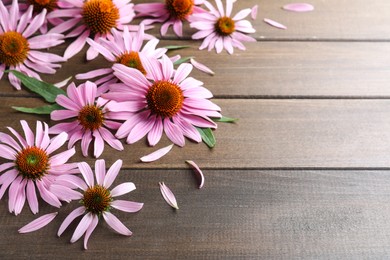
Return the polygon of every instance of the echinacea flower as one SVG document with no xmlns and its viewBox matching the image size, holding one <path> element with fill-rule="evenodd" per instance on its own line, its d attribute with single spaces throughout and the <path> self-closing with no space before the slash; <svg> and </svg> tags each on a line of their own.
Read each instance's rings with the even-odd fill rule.
<svg viewBox="0 0 390 260">
<path fill-rule="evenodd" d="M 91 47 L 104 56 L 107 61 L 111 64 L 114 63 L 118 63 L 140 70 L 142 73 L 147 74 L 145 70 L 140 59 L 140 55 L 144 55 L 145 57 L 157 59 L 167 52 L 167 49 L 163 48 L 155 48 L 159 42 L 159 40 L 155 38 L 150 40 L 142 47 L 143 42 L 145 38 L 144 26 L 140 24 L 140 30 L 136 33 L 130 33 L 128 26 L 125 26 L 122 33 L 112 28 L 112 33 L 113 37 L 109 39 L 101 39 L 97 42 L 87 38 L 87 41 Z M 107 68 L 102 68 L 85 73 L 76 75 L 76 79 L 90 79 L 98 77 L 102 77 L 95 82 L 98 86 L 98 94 L 103 93 L 107 91 L 110 84 L 116 83 L 119 81 L 113 73 L 113 69 L 111 67 Z"/>
<path fill-rule="evenodd" d="M 134 143 L 142 138 L 146 135 L 151 146 L 157 144 L 164 131 L 172 142 L 180 146 L 184 146 L 185 142 L 184 136 L 188 137 L 196 142 L 201 142 L 201 137 L 196 127 L 216 128 L 217 126 L 209 117 L 221 118 L 220 108 L 208 99 L 212 97 L 212 93 L 202 86 L 203 83 L 191 77 L 187 77 L 192 70 L 193 66 L 187 63 L 181 64 L 175 72 L 172 61 L 165 55 L 160 60 L 146 59 L 142 59 L 142 63 L 145 69 L 151 76 L 150 80 L 138 70 L 119 64 L 113 65 L 114 73 L 124 84 L 117 84 L 111 88 L 111 91 L 101 96 L 112 101 L 107 105 L 110 110 L 119 114 L 118 119 L 126 120 L 119 128 L 116 135 L 119 139 L 127 136 L 127 143 Z"/>
<path fill-rule="evenodd" d="M 56 134 L 65 131 L 69 134 L 69 140 L 68 147 L 72 147 L 77 141 L 81 139 L 81 148 L 84 156 L 88 156 L 88 149 L 91 141 L 94 137 L 94 156 L 99 157 L 102 153 L 104 149 L 104 141 L 116 150 L 123 150 L 123 146 L 121 142 L 115 138 L 109 129 L 117 129 L 120 124 L 111 120 L 110 112 L 106 107 L 107 100 L 101 99 L 97 93 L 97 85 L 88 81 L 86 83 L 82 84 L 78 87 L 73 83 L 70 84 L 67 89 L 67 96 L 63 95 L 58 95 L 55 102 L 66 109 L 62 110 L 54 110 L 51 114 L 51 119 L 56 120 L 75 119 L 71 122 L 59 123 L 50 128 L 50 134 Z"/>
<path fill-rule="evenodd" d="M 40 79 L 40 76 L 34 71 L 50 74 L 54 74 L 57 68 L 62 67 L 57 63 L 65 61 L 63 57 L 53 54 L 42 52 L 36 50 L 44 49 L 59 45 L 64 42 L 63 35 L 55 33 L 50 33 L 42 35 L 35 35 L 36 31 L 44 24 L 46 13 L 46 8 L 39 14 L 32 18 L 33 6 L 30 6 L 27 11 L 20 16 L 18 1 L 14 0 L 8 10 L 1 1 L 0 4 L 0 80 L 3 75 L 6 68 L 23 72 L 29 76 Z M 17 89 L 21 89 L 21 82 L 10 72 L 8 77 L 12 85 Z"/>
<path fill-rule="evenodd" d="M 176 34 L 181 37 L 183 33 L 182 34 L 183 21 L 188 20 L 191 15 L 205 12 L 205 10 L 200 7 L 205 1 L 203 0 L 165 0 L 165 3 L 149 3 L 139 4 L 135 5 L 134 9 L 137 13 L 137 16 L 149 16 L 154 17 L 150 19 L 146 19 L 141 22 L 146 25 L 158 22 L 159 23 L 163 23 L 161 27 L 161 35 L 165 35 L 171 25 L 173 29 Z"/>
<path fill-rule="evenodd" d="M 97 160 L 95 163 L 95 170 L 96 184 L 94 179 L 94 175 L 90 166 L 84 162 L 78 164 L 85 182 L 77 177 L 80 180 L 71 182 L 69 184 L 78 186 L 82 191 L 79 195 L 79 199 L 82 205 L 74 210 L 65 218 L 58 231 L 58 236 L 60 236 L 75 218 L 84 215 L 75 230 L 71 239 L 71 243 L 76 242 L 79 238 L 85 234 L 84 239 L 84 248 L 87 249 L 87 244 L 90 236 L 97 225 L 100 217 L 103 216 L 103 218 L 110 227 L 120 234 L 129 236 L 133 234 L 115 215 L 111 213 L 111 209 L 117 209 L 126 212 L 134 213 L 142 209 L 144 203 L 113 199 L 119 196 L 126 194 L 136 189 L 135 185 L 131 182 L 126 182 L 118 185 L 111 190 L 109 190 L 120 170 L 122 164 L 122 160 L 117 160 L 106 173 L 105 160 Z"/>
<path fill-rule="evenodd" d="M 254 42 L 257 40 L 246 34 L 256 32 L 252 25 L 248 20 L 244 20 L 252 11 L 250 8 L 244 9 L 238 12 L 235 16 L 231 17 L 231 14 L 233 7 L 234 0 L 226 0 L 226 9 L 225 11 L 221 0 L 215 0 L 217 6 L 216 10 L 209 2 L 205 2 L 206 6 L 211 12 L 192 15 L 190 19 L 190 27 L 200 30 L 193 35 L 192 36 L 193 39 L 204 39 L 199 49 L 203 49 L 208 48 L 209 51 L 215 48 L 217 53 L 220 53 L 225 48 L 231 55 L 234 51 L 234 47 L 238 48 L 241 50 L 245 50 L 245 46 L 241 42 Z"/>
<path fill-rule="evenodd" d="M 65 163 L 76 153 L 74 148 L 52 155 L 67 141 L 67 134 L 64 132 L 51 139 L 49 137 L 49 128 L 47 124 L 37 121 L 35 136 L 26 121 L 22 120 L 21 123 L 24 133 L 24 138 L 16 131 L 10 127 L 8 128 L 16 138 L 16 140 L 8 134 L 0 132 L 0 157 L 10 161 L 0 164 L 0 170 L 2 173 L 0 177 L 0 200 L 9 187 L 9 198 L 8 203 L 10 213 L 14 212 L 16 216 L 22 211 L 26 198 L 31 210 L 35 215 L 38 211 L 38 201 L 36 191 L 37 187 L 41 198 L 49 204 L 56 207 L 60 207 L 61 203 L 58 197 L 54 193 L 50 191 L 50 185 L 61 175 L 68 176 L 74 173 L 78 173 L 76 164 Z"/>
<path fill-rule="evenodd" d="M 48 32 L 62 33 L 71 30 L 66 36 L 67 38 L 74 37 L 78 37 L 75 41 L 69 45 L 64 54 L 64 58 L 68 59 L 72 57 L 80 51 L 84 46 L 88 37 L 93 36 L 95 40 L 109 36 L 111 36 L 111 29 L 116 28 L 122 30 L 124 25 L 131 22 L 135 15 L 133 8 L 134 5 L 127 0 L 66 0 L 70 5 L 70 7 L 55 10 L 48 15 L 48 18 L 69 18 L 67 21 L 53 28 Z M 98 54 L 93 48 L 89 48 L 87 52 L 87 60 L 95 59 Z M 138 31 L 139 26 L 131 26 L 131 28 Z"/>
</svg>

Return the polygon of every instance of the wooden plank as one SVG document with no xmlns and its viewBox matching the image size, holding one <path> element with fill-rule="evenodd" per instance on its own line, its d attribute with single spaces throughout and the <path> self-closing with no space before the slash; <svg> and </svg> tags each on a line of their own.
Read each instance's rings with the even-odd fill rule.
<svg viewBox="0 0 390 260">
<path fill-rule="evenodd" d="M 155 148 L 147 147 L 145 138 L 133 145 L 126 145 L 123 152 L 116 151 L 107 147 L 102 157 L 111 162 L 119 158 L 123 159 L 126 168 L 188 168 L 184 161 L 190 159 L 196 161 L 201 167 L 210 168 L 275 168 L 308 167 L 318 168 L 339 167 L 369 168 L 390 167 L 390 161 L 387 155 L 390 148 L 390 100 L 220 100 L 213 100 L 222 107 L 224 115 L 239 118 L 239 122 L 235 124 L 227 124 L 219 123 L 219 128 L 215 133 L 217 140 L 217 146 L 211 150 L 203 144 L 195 144 L 187 140 L 186 146 L 181 149 L 176 147 L 166 156 L 155 163 L 147 164 L 138 162 L 140 157 L 171 143 L 165 137 Z M 2 127 L 1 131 L 7 131 L 4 126 L 12 126 L 20 130 L 19 119 L 25 119 L 33 123 L 36 119 L 48 121 L 48 117 L 40 116 L 31 116 L 13 111 L 9 106 L 33 106 L 41 104 L 35 99 L 13 98 L 0 98 L 0 123 Z M 83 158 L 79 151 L 74 161 L 86 160 L 92 162 L 92 158 Z M 76 149 L 81 150 L 78 143 Z"/>
<path fill-rule="evenodd" d="M 137 170 L 122 172 L 114 185 L 127 181 L 133 181 L 138 189 L 120 199 L 144 202 L 144 208 L 139 213 L 131 214 L 113 210 L 112 212 L 133 231 L 133 237 L 127 238 L 116 234 L 102 220 L 90 238 L 88 251 L 82 253 L 82 240 L 71 245 L 69 241 L 77 224 L 79 219 L 69 227 L 59 239 L 55 235 L 60 224 L 69 212 L 79 206 L 75 201 L 59 209 L 59 214 L 53 222 L 43 229 L 36 232 L 22 235 L 17 234 L 17 230 L 35 217 L 25 208 L 20 216 L 15 217 L 7 212 L 7 199 L 0 202 L 0 225 L 4 235 L 0 237 L 0 255 L 1 259 L 38 258 L 74 258 L 103 259 L 116 258 L 126 259 L 130 256 L 139 259 L 182 259 L 187 257 L 199 259 L 209 258 L 236 259 L 240 258 L 263 259 L 387 259 L 390 255 L 390 243 L 388 237 L 390 230 L 388 219 L 390 212 L 390 198 L 388 190 L 390 179 L 388 172 L 383 171 L 261 171 L 213 170 L 205 171 L 206 183 L 203 189 L 197 190 L 191 170 Z M 158 186 L 158 181 L 164 181 L 175 192 L 180 209 L 176 211 L 171 209 L 162 199 Z M 41 204 L 41 214 L 56 211 L 51 207 Z"/>
<path fill-rule="evenodd" d="M 260 40 L 276 40 L 290 39 L 299 40 L 390 40 L 390 30 L 387 25 L 390 21 L 388 14 L 388 10 L 390 10 L 390 2 L 385 0 L 372 0 L 369 5 L 365 0 L 356 0 L 352 3 L 348 0 L 329 0 L 325 1 L 317 0 L 311 0 L 310 4 L 314 5 L 315 9 L 313 12 L 303 13 L 295 13 L 282 10 L 283 5 L 292 2 L 286 1 L 247 0 L 243 1 L 237 1 L 234 6 L 233 15 L 243 8 L 250 8 L 257 4 L 259 7 L 258 18 L 254 21 L 249 17 L 247 18 L 252 24 L 257 31 L 253 36 Z M 263 22 L 263 18 L 269 18 L 277 21 L 287 26 L 288 30 L 283 30 L 277 29 L 268 25 Z M 187 23 L 184 29 L 184 38 L 189 39 L 196 30 L 190 29 Z M 178 39 L 178 37 L 170 30 L 165 38 Z M 157 24 L 155 29 L 151 30 L 152 34 L 159 35 L 160 25 Z M 153 0 L 134 0 L 133 3 L 157 2 Z M 215 5 L 214 1 L 209 1 Z"/>
<path fill-rule="evenodd" d="M 219 55 L 205 51 L 197 51 L 197 44 L 189 41 L 162 41 L 160 46 L 185 44 L 192 47 L 172 52 L 168 55 L 179 54 L 184 57 L 193 56 L 216 72 L 215 76 L 210 76 L 193 69 L 192 76 L 204 82 L 205 86 L 211 90 L 216 97 L 272 98 L 279 97 L 351 97 L 355 98 L 364 97 L 390 97 L 390 76 L 387 69 L 390 65 L 390 61 L 384 53 L 390 53 L 390 47 L 388 43 L 297 42 L 263 42 L 248 44 L 248 50 L 244 52 L 236 52 L 233 56 L 225 53 Z M 90 62 L 85 62 L 85 50 L 64 64 L 62 68 L 54 75 L 42 75 L 43 79 L 52 83 L 61 81 L 69 77 L 95 69 L 112 66 L 102 56 Z M 2 87 L 1 96 L 32 96 L 26 90 L 18 91 L 14 90 L 5 77 L 1 81 Z M 65 47 L 64 45 L 54 51 L 59 54 L 63 53 Z"/>
</svg>

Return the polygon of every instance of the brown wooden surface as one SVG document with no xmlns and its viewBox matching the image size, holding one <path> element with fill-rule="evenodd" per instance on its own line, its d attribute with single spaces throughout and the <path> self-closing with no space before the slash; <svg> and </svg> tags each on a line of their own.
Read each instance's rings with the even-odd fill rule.
<svg viewBox="0 0 390 260">
<path fill-rule="evenodd" d="M 184 56 L 193 56 L 213 69 L 217 75 L 210 76 L 194 71 L 191 75 L 204 82 L 215 96 L 214 102 L 221 106 L 224 115 L 241 119 L 235 124 L 219 124 L 216 134 L 217 144 L 212 151 L 204 145 L 187 142 L 184 148 L 175 147 L 169 154 L 157 162 L 146 164 L 139 163 L 140 157 L 168 144 L 165 136 L 155 148 L 147 147 L 145 139 L 133 145 L 125 145 L 125 151 L 118 152 L 107 147 L 102 156 L 109 165 L 119 158 L 124 160 L 124 168 L 116 182 L 133 181 L 138 189 L 123 198 L 146 203 L 139 213 L 131 214 L 115 211 L 116 215 L 134 232 L 130 239 L 116 234 L 102 221 L 90 238 L 88 251 L 82 250 L 82 241 L 69 244 L 76 222 L 58 239 L 55 234 L 61 222 L 69 212 L 77 206 L 77 201 L 62 207 L 57 218 L 47 227 L 37 232 L 21 235 L 16 232 L 19 228 L 35 218 L 26 206 L 20 216 L 16 217 L 8 213 L 7 194 L 0 203 L 0 259 L 79 259 L 358 259 L 390 259 L 390 253 L 390 170 L 390 44 L 390 2 L 386 0 L 357 1 L 339 0 L 310 0 L 316 11 L 308 13 L 294 13 L 283 11 L 281 6 L 291 1 L 237 0 L 235 10 L 259 5 L 258 20 L 253 22 L 258 42 L 247 45 L 247 52 L 237 51 L 232 55 L 196 50 L 200 43 L 188 41 L 193 30 L 186 31 L 184 39 L 179 39 L 170 31 L 160 45 L 191 45 L 188 49 L 172 52 Z M 42 101 L 26 90 L 15 91 L 4 77 L 0 82 L 0 131 L 7 132 L 6 125 L 21 130 L 19 119 L 25 119 L 32 123 L 38 119 L 53 124 L 47 116 L 34 116 L 15 112 L 10 106 L 30 106 L 43 105 Z M 76 74 L 101 67 L 106 62 L 101 58 L 87 63 L 84 58 L 85 51 L 64 64 L 55 76 L 43 76 L 47 81 L 57 82 Z M 162 180 L 176 193 L 180 209 L 174 212 L 162 199 L 157 185 Z M 188 159 L 196 161 L 203 170 L 206 177 L 205 188 L 198 190 L 191 169 L 183 162 Z M 287 25 L 288 29 L 283 31 L 269 26 L 262 21 L 266 16 Z M 95 159 L 82 157 L 77 143 L 77 154 L 71 161 L 85 160 L 92 165 Z M 54 212 L 53 208 L 41 203 L 40 213 Z M 54 51 L 62 54 L 66 44 Z M 159 26 L 150 31 L 158 36 Z"/>
</svg>

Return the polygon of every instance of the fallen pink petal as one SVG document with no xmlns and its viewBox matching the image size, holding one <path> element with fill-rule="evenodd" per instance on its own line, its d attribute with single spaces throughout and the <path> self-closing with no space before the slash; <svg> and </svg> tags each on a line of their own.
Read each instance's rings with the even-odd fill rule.
<svg viewBox="0 0 390 260">
<path fill-rule="evenodd" d="M 186 163 L 190 165 L 194 170 L 195 175 L 199 183 L 199 184 L 198 188 L 201 189 L 203 187 L 204 183 L 204 176 L 201 170 L 195 162 L 190 160 L 187 160 Z"/>
<path fill-rule="evenodd" d="M 35 231 L 40 229 L 44 227 L 48 224 L 57 216 L 58 212 L 56 212 L 52 213 L 46 214 L 36 219 L 24 226 L 17 231 L 20 233 L 26 233 Z"/>
<path fill-rule="evenodd" d="M 280 23 L 270 19 L 266 18 L 264 18 L 264 22 L 265 22 L 270 25 L 277 28 L 282 29 L 286 29 L 288 28 L 284 25 Z"/>
<path fill-rule="evenodd" d="M 258 5 L 256 5 L 252 7 L 251 12 L 251 18 L 254 20 L 258 19 L 257 18 L 258 9 Z"/>
<path fill-rule="evenodd" d="M 159 184 L 160 186 L 160 190 L 163 197 L 166 202 L 172 207 L 176 209 L 179 209 L 176 199 L 172 191 L 166 186 L 164 182 L 160 182 Z"/>
<path fill-rule="evenodd" d="M 314 6 L 310 4 L 306 3 L 290 3 L 292 4 L 287 4 L 282 7 L 284 10 L 296 12 L 307 12 L 312 11 L 314 10 Z"/>
<path fill-rule="evenodd" d="M 174 144 L 170 144 L 172 145 L 167 146 L 149 154 L 140 158 L 141 161 L 144 162 L 151 162 L 155 161 L 159 159 L 168 153 L 172 148 Z"/>
<path fill-rule="evenodd" d="M 211 75 L 215 75 L 215 73 L 209 68 L 205 65 L 197 61 L 192 58 L 191 57 L 190 62 L 195 68 L 196 68 L 201 71 Z"/>
</svg>

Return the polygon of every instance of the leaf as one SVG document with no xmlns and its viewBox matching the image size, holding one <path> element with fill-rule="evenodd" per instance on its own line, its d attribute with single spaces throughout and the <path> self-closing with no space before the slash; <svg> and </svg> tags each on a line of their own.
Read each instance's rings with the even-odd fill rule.
<svg viewBox="0 0 390 260">
<path fill-rule="evenodd" d="M 210 148 L 213 148 L 215 146 L 216 142 L 216 140 L 211 129 L 209 128 L 200 128 L 196 127 L 196 128 L 200 134 L 204 143 Z"/>
<path fill-rule="evenodd" d="M 189 57 L 184 57 L 178 60 L 173 63 L 175 65 L 179 65 L 186 62 L 190 61 L 191 58 L 195 58 L 191 56 Z"/>
<path fill-rule="evenodd" d="M 217 122 L 228 123 L 234 123 L 240 119 L 234 118 L 232 118 L 223 116 L 220 118 L 213 118 L 213 121 Z"/>
<path fill-rule="evenodd" d="M 13 106 L 12 108 L 18 111 L 26 113 L 35 114 L 49 114 L 53 111 L 55 110 L 59 110 L 64 109 L 64 108 L 57 104 L 53 104 L 51 105 L 47 105 L 39 107 L 32 108 L 22 107 L 17 107 Z"/>
<path fill-rule="evenodd" d="M 54 103 L 57 96 L 61 94 L 66 95 L 66 92 L 63 90 L 54 86 L 53 84 L 47 83 L 34 78 L 28 76 L 18 71 L 12 70 L 11 71 L 7 71 L 13 73 L 17 78 L 21 80 L 25 87 L 26 87 L 33 92 L 38 94 L 44 98 L 47 102 Z"/>
<path fill-rule="evenodd" d="M 167 46 L 161 47 L 166 49 L 169 50 L 177 50 L 187 48 L 191 47 L 190 46 L 184 45 L 169 45 Z"/>
</svg>

